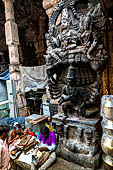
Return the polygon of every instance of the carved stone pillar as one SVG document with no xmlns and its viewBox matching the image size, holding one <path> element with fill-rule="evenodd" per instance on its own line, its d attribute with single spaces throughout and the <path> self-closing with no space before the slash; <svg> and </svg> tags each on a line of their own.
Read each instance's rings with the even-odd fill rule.
<svg viewBox="0 0 113 170">
<path fill-rule="evenodd" d="M 19 62 L 19 58 L 18 47 L 19 43 L 18 30 L 16 22 L 15 24 L 15 19 L 13 6 L 14 0 L 3 0 L 5 8 L 5 14 L 6 20 L 5 27 L 6 43 L 8 46 L 9 54 L 10 64 L 9 68 L 10 76 L 10 80 L 13 80 L 15 85 L 16 96 L 16 100 L 18 107 L 18 109 L 24 107 L 22 106 L 26 106 L 26 102 L 22 95 L 21 97 L 20 91 L 21 87 L 20 82 L 20 77 Z M 14 113 L 11 113 L 10 117 L 11 116 L 15 117 L 14 116 Z M 19 116 L 17 112 L 16 115 L 18 115 Z"/>
<path fill-rule="evenodd" d="M 60 112 L 52 117 L 52 121 L 53 125 L 56 130 L 59 137 L 58 155 L 64 159 L 78 163 L 85 167 L 93 169 L 98 169 L 100 163 L 99 160 L 101 156 L 101 149 L 100 140 L 102 131 L 101 128 L 101 118 L 99 114 L 100 110 L 100 96 L 101 76 L 102 72 L 106 67 L 106 61 L 108 61 L 108 55 L 106 50 L 103 44 L 102 38 L 106 29 L 101 30 L 103 24 L 103 28 L 105 28 L 106 20 L 99 3 L 94 4 L 93 2 L 77 0 L 78 1 L 69 1 L 61 0 L 55 7 L 49 19 L 49 25 L 48 34 L 46 34 L 47 46 L 47 55 L 45 55 L 46 63 L 46 68 L 48 76 L 48 81 L 49 91 L 52 99 L 56 100 L 59 105 L 62 105 L 62 109 L 65 114 L 60 113 Z M 47 9 L 47 5 L 45 5 L 45 9 Z M 100 36 L 100 30 L 102 31 Z"/>
</svg>

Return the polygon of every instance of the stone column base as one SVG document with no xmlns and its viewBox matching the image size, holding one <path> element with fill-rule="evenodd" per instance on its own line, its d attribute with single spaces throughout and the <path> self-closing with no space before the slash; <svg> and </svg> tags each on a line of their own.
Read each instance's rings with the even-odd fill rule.
<svg viewBox="0 0 113 170">
<path fill-rule="evenodd" d="M 67 118 L 62 114 L 58 114 L 54 116 L 53 115 L 52 122 L 53 126 L 56 130 L 57 134 L 58 145 L 57 152 L 58 156 L 64 159 L 72 162 L 77 163 L 85 167 L 92 168 L 93 170 L 98 169 L 100 165 L 101 151 L 101 120 L 99 116 L 99 118 L 85 119 L 87 118 L 77 117 Z"/>
<path fill-rule="evenodd" d="M 100 166 L 101 160 L 100 162 L 101 158 L 101 151 L 99 152 L 94 156 L 83 154 L 78 153 L 74 153 L 68 150 L 68 149 L 61 145 L 62 146 L 58 146 L 57 151 L 57 156 L 62 158 L 68 161 L 70 161 L 76 163 L 85 167 L 90 168 L 93 170 L 97 170 Z"/>
</svg>

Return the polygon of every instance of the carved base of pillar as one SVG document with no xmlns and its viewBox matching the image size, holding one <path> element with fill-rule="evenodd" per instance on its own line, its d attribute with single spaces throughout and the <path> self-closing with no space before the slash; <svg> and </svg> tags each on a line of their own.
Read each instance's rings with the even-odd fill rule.
<svg viewBox="0 0 113 170">
<path fill-rule="evenodd" d="M 74 153 L 70 151 L 66 148 L 62 146 L 61 146 L 59 150 L 59 146 L 57 150 L 57 155 L 62 158 L 68 161 L 74 162 L 87 168 L 91 168 L 93 170 L 97 170 L 100 166 L 100 164 L 101 152 L 98 152 L 95 156 L 91 156 L 84 154 Z"/>
<path fill-rule="evenodd" d="M 58 114 L 54 116 L 53 115 L 52 123 L 57 132 L 58 136 L 58 142 L 59 144 L 57 150 L 57 154 L 61 157 L 65 159 L 82 165 L 82 166 L 90 168 L 95 169 L 99 168 L 100 164 L 101 150 L 101 143 L 100 145 L 101 139 L 101 122 L 100 118 L 87 119 L 79 117 L 67 118 L 62 114 Z"/>
</svg>

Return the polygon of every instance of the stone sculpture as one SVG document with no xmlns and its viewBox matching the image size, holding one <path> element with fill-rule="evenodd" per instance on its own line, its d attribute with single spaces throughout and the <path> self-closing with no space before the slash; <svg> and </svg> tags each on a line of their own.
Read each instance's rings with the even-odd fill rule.
<svg viewBox="0 0 113 170">
<path fill-rule="evenodd" d="M 93 1 L 83 0 L 61 0 L 57 6 L 54 9 L 49 21 L 49 29 L 46 35 L 47 43 L 47 55 L 45 55 L 48 78 L 49 89 L 52 99 L 58 99 L 60 105 L 62 105 L 64 115 L 59 113 L 52 118 L 53 125 L 56 129 L 59 136 L 59 155 L 64 158 L 81 164 L 85 166 L 90 167 L 94 169 L 98 168 L 99 164 L 100 150 L 100 144 L 101 132 L 99 111 L 100 103 L 101 76 L 102 72 L 105 68 L 108 60 L 108 55 L 103 44 L 103 40 L 104 34 L 105 29 L 106 19 L 101 9 L 100 4 L 96 3 L 96 7 L 93 3 Z M 57 20 L 60 16 L 60 23 L 57 23 Z"/>
<path fill-rule="evenodd" d="M 101 40 L 103 35 L 105 23 L 105 18 L 102 12 L 99 4 L 95 7 L 90 3 L 84 3 L 87 5 L 81 6 L 85 8 L 83 10 L 80 6 L 78 10 L 77 5 L 82 2 L 77 0 L 78 1 L 68 1 L 68 5 L 66 1 L 62 1 L 54 10 L 49 23 L 49 32 L 46 36 L 48 43 L 47 55 L 45 56 L 46 60 L 47 71 L 49 79 L 50 93 L 52 98 L 58 98 L 62 96 L 63 90 L 62 86 L 67 86 L 66 74 L 64 77 L 62 76 L 64 72 L 68 75 L 72 72 L 74 81 L 75 91 L 83 91 L 85 98 L 81 95 L 81 100 L 84 100 L 84 106 L 87 111 L 87 113 L 81 116 L 90 116 L 96 113 L 99 109 L 100 100 L 99 100 L 101 80 L 101 73 L 105 67 L 108 56 L 106 51 Z M 56 22 L 57 16 L 61 14 L 60 22 L 57 26 Z M 80 109 L 79 105 L 75 103 L 75 107 L 78 108 L 77 113 Z M 92 112 L 88 111 L 93 107 Z M 75 69 L 69 69 L 73 67 Z M 76 97 L 77 100 L 77 94 Z"/>
</svg>

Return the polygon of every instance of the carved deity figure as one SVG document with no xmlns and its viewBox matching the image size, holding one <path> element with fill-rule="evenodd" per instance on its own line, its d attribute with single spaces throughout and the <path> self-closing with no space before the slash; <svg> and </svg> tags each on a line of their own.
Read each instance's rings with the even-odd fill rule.
<svg viewBox="0 0 113 170">
<path fill-rule="evenodd" d="M 75 84 L 75 80 L 73 75 L 74 73 L 74 68 L 75 67 L 71 66 L 70 65 L 69 70 L 66 77 L 66 84 L 63 89 L 63 91 L 61 97 L 59 101 L 59 104 L 62 104 L 62 106 L 64 113 L 65 116 L 69 116 L 69 117 L 73 115 L 73 113 L 75 113 L 74 117 L 78 112 L 83 116 L 85 116 L 85 112 L 84 103 L 86 101 L 82 99 L 85 99 L 85 95 L 84 90 L 83 88 L 76 88 Z"/>
<path fill-rule="evenodd" d="M 104 33 L 104 29 L 106 21 L 104 16 L 101 10 L 100 5 L 94 6 L 90 3 L 85 4 L 78 1 L 72 1 L 73 3 L 70 1 L 67 2 L 67 4 L 65 0 L 62 0 L 54 10 L 50 18 L 49 25 L 49 31 L 46 35 L 48 49 L 47 47 L 47 55 L 45 55 L 46 61 L 46 65 L 48 76 L 50 93 L 52 98 L 57 99 L 59 98 L 59 102 L 62 106 L 65 114 L 72 115 L 80 112 L 81 116 L 91 116 L 95 114 L 99 111 L 100 101 L 101 75 L 102 71 L 105 69 L 106 63 L 108 56 L 103 44 L 102 39 Z M 59 24 L 56 24 L 57 18 L 61 16 Z"/>
</svg>

